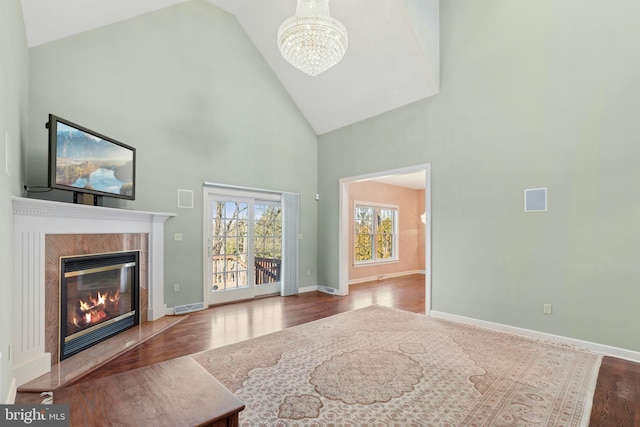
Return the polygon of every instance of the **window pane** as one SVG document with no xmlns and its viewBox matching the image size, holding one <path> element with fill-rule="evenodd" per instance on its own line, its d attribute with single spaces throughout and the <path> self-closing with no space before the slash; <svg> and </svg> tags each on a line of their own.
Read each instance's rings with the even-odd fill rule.
<svg viewBox="0 0 640 427">
<path fill-rule="evenodd" d="M 225 289 L 223 277 L 223 273 L 216 273 L 218 274 L 213 274 L 212 287 L 212 291 L 216 291 L 223 290 Z"/>
<path fill-rule="evenodd" d="M 224 202 L 224 217 L 230 219 L 246 219 L 247 217 L 248 204 L 243 202 Z"/>
<path fill-rule="evenodd" d="M 225 243 L 225 253 L 228 254 L 237 254 L 238 252 L 237 248 L 238 248 L 237 242 L 238 242 L 237 238 L 233 237 L 227 237 Z"/>
<path fill-rule="evenodd" d="M 393 231 L 392 226 L 393 225 L 394 211 L 389 209 L 379 209 L 377 217 L 378 217 L 378 233 L 389 233 Z"/>
<path fill-rule="evenodd" d="M 389 234 L 379 234 L 377 241 L 377 251 L 376 255 L 378 259 L 393 259 L 393 235 Z"/>
<path fill-rule="evenodd" d="M 355 216 L 356 232 L 372 232 L 373 218 L 373 208 L 360 207 L 356 207 Z"/>
<path fill-rule="evenodd" d="M 265 238 L 263 237 L 256 237 L 254 240 L 254 251 L 261 256 L 264 253 L 265 249 Z"/>
<path fill-rule="evenodd" d="M 372 260 L 372 246 L 373 240 L 372 235 L 368 234 L 356 234 L 355 239 L 355 261 L 368 261 Z"/>
<path fill-rule="evenodd" d="M 213 237 L 211 241 L 211 252 L 213 256 L 220 255 L 224 254 L 224 248 L 225 250 L 224 242 L 224 238 L 222 237 Z"/>
<path fill-rule="evenodd" d="M 277 254 L 278 254 L 276 258 L 281 259 L 282 249 L 282 239 L 279 237 L 278 237 L 274 239 L 274 253 Z"/>
<path fill-rule="evenodd" d="M 394 211 L 390 209 L 378 209 L 377 214 L 378 221 L 377 226 L 377 236 L 376 240 L 377 244 L 377 250 L 376 255 L 377 259 L 389 259 L 393 258 L 393 232 L 394 226 L 393 222 L 394 216 Z"/>
<path fill-rule="evenodd" d="M 246 220 L 238 220 L 237 222 L 236 229 L 237 233 L 235 233 L 239 236 L 246 236 L 248 231 L 248 221 Z"/>
<path fill-rule="evenodd" d="M 237 203 L 233 202 L 225 202 L 224 205 L 224 218 L 234 218 L 238 216 L 234 214 L 235 213 L 238 206 Z"/>
<path fill-rule="evenodd" d="M 228 271 L 225 275 L 226 283 L 225 289 L 233 289 L 237 288 L 237 284 L 236 279 L 237 272 L 233 270 L 230 270 L 232 271 Z"/>
<path fill-rule="evenodd" d="M 247 275 L 247 271 L 245 270 L 239 270 L 237 274 L 237 286 L 240 287 L 246 287 L 248 284 Z"/>
<path fill-rule="evenodd" d="M 281 263 L 279 259 L 270 258 L 262 257 L 256 257 L 255 262 L 255 281 L 256 285 L 267 283 L 277 283 L 280 279 L 280 275 Z"/>
</svg>

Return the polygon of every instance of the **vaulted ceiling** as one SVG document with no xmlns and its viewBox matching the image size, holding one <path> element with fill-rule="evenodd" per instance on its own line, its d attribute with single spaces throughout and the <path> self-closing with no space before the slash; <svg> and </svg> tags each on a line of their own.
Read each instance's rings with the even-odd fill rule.
<svg viewBox="0 0 640 427">
<path fill-rule="evenodd" d="M 280 55 L 276 41 L 277 29 L 285 19 L 295 14 L 296 0 L 205 0 L 233 15 L 245 31 L 309 122 L 316 134 L 320 135 L 436 94 L 439 89 L 439 0 L 333 0 L 329 3 L 332 16 L 342 22 L 349 34 L 349 43 L 346 55 L 340 63 L 316 77 L 309 77 L 286 62 Z M 194 0 L 22 0 L 28 45 L 32 47 L 187 1 L 205 1 Z"/>
</svg>

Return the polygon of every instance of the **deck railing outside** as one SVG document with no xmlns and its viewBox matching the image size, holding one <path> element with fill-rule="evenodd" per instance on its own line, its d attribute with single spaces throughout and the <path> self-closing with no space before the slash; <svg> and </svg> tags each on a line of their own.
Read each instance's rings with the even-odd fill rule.
<svg viewBox="0 0 640 427">
<path fill-rule="evenodd" d="M 247 275 L 247 264 L 242 258 L 234 255 L 212 255 L 213 269 L 213 279 L 212 286 L 218 291 L 229 289 L 234 289 L 248 286 Z M 257 257 L 254 260 L 254 276 L 256 285 L 279 282 L 281 277 L 281 259 Z"/>
<path fill-rule="evenodd" d="M 280 281 L 281 267 L 281 260 L 273 258 L 259 258 L 254 258 L 255 278 L 255 283 L 259 285 L 259 284 L 270 283 L 275 283 Z"/>
</svg>

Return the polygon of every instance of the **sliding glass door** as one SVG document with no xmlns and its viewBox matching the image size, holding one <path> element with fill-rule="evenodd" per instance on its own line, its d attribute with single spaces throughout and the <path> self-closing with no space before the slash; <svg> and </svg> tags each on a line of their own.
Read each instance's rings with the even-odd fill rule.
<svg viewBox="0 0 640 427">
<path fill-rule="evenodd" d="M 205 303 L 216 304 L 246 299 L 269 294 L 280 293 L 282 269 L 282 209 L 279 195 L 254 195 L 248 192 L 222 191 L 213 189 L 206 193 L 205 204 L 206 231 L 205 278 Z"/>
</svg>

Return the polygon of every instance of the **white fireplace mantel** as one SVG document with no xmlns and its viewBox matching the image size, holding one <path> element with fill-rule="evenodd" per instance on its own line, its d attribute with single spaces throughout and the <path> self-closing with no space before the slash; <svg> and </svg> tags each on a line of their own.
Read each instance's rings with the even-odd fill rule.
<svg viewBox="0 0 640 427">
<path fill-rule="evenodd" d="M 13 197 L 14 224 L 14 276 L 15 280 L 14 301 L 13 373 L 18 386 L 52 370 L 50 354 L 45 351 L 45 238 L 46 234 L 100 234 L 123 233 L 145 233 L 149 235 L 148 286 L 148 321 L 157 320 L 166 314 L 167 308 L 164 302 L 164 223 L 176 214 L 150 212 L 58 202 L 45 200 Z"/>
</svg>

